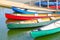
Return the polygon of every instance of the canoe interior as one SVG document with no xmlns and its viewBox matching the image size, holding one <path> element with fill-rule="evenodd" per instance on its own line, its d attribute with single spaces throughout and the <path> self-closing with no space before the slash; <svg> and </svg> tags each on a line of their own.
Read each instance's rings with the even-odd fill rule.
<svg viewBox="0 0 60 40">
<path fill-rule="evenodd" d="M 60 14 L 53 14 L 55 13 L 51 14 L 45 13 L 41 14 L 43 13 L 39 14 L 23 14 L 15 13 L 10 15 L 21 16 L 32 16 L 30 17 L 35 16 L 60 16 Z M 6 15 L 8 14 L 7 12 Z"/>
<path fill-rule="evenodd" d="M 24 28 L 35 27 L 39 27 L 47 25 L 52 23 L 56 21 L 57 20 L 53 20 L 44 22 L 36 23 L 31 24 L 33 23 L 29 24 L 15 24 L 13 23 L 7 24 L 7 26 L 9 29 L 20 28 Z M 18 26 L 17 27 L 17 25 L 18 25 Z"/>
<path fill-rule="evenodd" d="M 38 23 L 38 20 L 37 19 L 27 20 L 23 21 L 17 20 L 12 20 L 10 19 L 6 21 L 6 23 L 10 23 L 11 22 L 15 23 L 15 21 L 18 25 L 19 22 L 23 24 L 27 24 L 30 23 L 28 24 L 34 23 Z M 43 21 L 50 21 L 50 18 L 42 18 Z"/>
<path fill-rule="evenodd" d="M 46 17 L 48 18 L 43 18 L 37 19 L 27 20 L 23 21 L 22 19 L 22 21 L 16 20 L 10 20 L 10 19 L 6 21 L 6 23 L 10 24 L 8 23 L 19 24 L 31 24 L 36 23 L 49 21 L 54 20 L 60 19 L 60 17 Z"/>
</svg>

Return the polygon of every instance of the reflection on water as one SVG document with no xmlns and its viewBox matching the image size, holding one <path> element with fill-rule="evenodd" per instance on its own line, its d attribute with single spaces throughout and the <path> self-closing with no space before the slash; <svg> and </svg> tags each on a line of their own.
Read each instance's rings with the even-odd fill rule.
<svg viewBox="0 0 60 40">
<path fill-rule="evenodd" d="M 25 33 L 28 31 L 34 29 L 34 28 L 21 29 L 10 29 L 10 31 L 7 27 L 5 21 L 8 19 L 6 19 L 4 14 L 7 13 L 11 13 L 15 12 L 10 9 L 4 8 L 0 8 L 0 40 L 33 40 L 31 37 L 27 37 L 31 35 Z M 35 40 L 59 40 L 60 38 L 60 33 L 55 33 L 57 34 L 54 34 L 42 37 L 36 38 Z"/>
<path fill-rule="evenodd" d="M 19 39 L 23 40 L 24 39 L 25 40 L 24 38 L 26 38 L 26 35 L 29 35 L 24 33 L 28 31 L 32 29 L 12 29 L 8 31 L 8 36 L 9 40 L 13 40 L 11 39 L 16 40 L 21 40 Z M 56 33 L 54 34 L 42 37 L 37 38 L 34 40 L 59 40 L 60 39 L 60 35 L 59 37 L 60 33 Z M 29 38 L 28 36 L 26 40 L 27 40 L 31 40 L 33 39 L 29 39 Z"/>
<path fill-rule="evenodd" d="M 16 40 L 21 40 L 19 39 L 24 40 L 32 40 L 34 39 L 30 37 L 30 34 L 26 34 L 26 32 L 32 30 L 34 28 L 29 28 L 27 29 L 12 29 L 8 31 L 8 34 L 9 40 L 13 40 L 11 39 Z"/>
</svg>

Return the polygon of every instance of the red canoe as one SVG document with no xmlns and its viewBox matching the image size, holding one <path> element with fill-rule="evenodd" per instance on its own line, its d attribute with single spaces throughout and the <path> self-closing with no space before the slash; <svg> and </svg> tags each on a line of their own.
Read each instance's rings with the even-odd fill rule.
<svg viewBox="0 0 60 40">
<path fill-rule="evenodd" d="M 29 15 L 25 16 L 19 16 L 12 14 L 5 14 L 6 18 L 9 19 L 21 20 L 29 20 L 39 18 L 51 17 L 54 17 L 52 16 L 43 16 L 45 15 L 41 16 L 27 16 Z M 58 15 L 57 14 L 57 16 L 58 16 Z"/>
<path fill-rule="evenodd" d="M 57 6 L 51 6 L 48 8 L 55 9 L 57 8 Z M 58 6 L 58 10 L 59 8 L 60 10 L 60 6 Z"/>
</svg>

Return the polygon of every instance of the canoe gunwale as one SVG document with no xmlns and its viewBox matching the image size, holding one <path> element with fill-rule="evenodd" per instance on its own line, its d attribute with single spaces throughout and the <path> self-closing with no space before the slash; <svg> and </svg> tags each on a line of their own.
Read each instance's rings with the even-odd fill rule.
<svg viewBox="0 0 60 40">
<path fill-rule="evenodd" d="M 7 24 L 7 26 L 9 29 L 16 28 L 24 28 L 33 27 L 37 27 L 47 25 L 56 21 L 57 20 L 52 20 L 50 21 L 44 22 L 32 24 L 12 24 L 14 23 L 10 24 Z M 18 26 L 17 27 L 17 25 L 18 25 Z"/>
</svg>

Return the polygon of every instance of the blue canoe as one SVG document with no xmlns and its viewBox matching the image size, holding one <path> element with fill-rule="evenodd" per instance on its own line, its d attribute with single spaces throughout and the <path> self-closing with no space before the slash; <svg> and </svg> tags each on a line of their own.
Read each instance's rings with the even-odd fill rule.
<svg viewBox="0 0 60 40">
<path fill-rule="evenodd" d="M 51 13 L 53 12 L 43 11 L 37 11 L 31 10 L 23 9 L 15 7 L 12 7 L 12 10 L 21 14 L 32 14 L 43 13 Z"/>
<path fill-rule="evenodd" d="M 44 1 L 42 2 L 36 2 L 35 5 L 39 6 L 41 3 L 41 6 L 45 6 L 44 7 L 48 5 L 48 2 Z M 49 6 L 56 6 L 57 4 L 57 2 L 49 2 Z M 60 2 L 58 2 L 58 5 L 60 5 Z"/>
<path fill-rule="evenodd" d="M 28 9 L 21 9 L 16 7 L 12 7 L 12 10 L 19 13 L 24 14 L 34 14 L 38 12 L 30 12 L 26 10 Z"/>
</svg>

